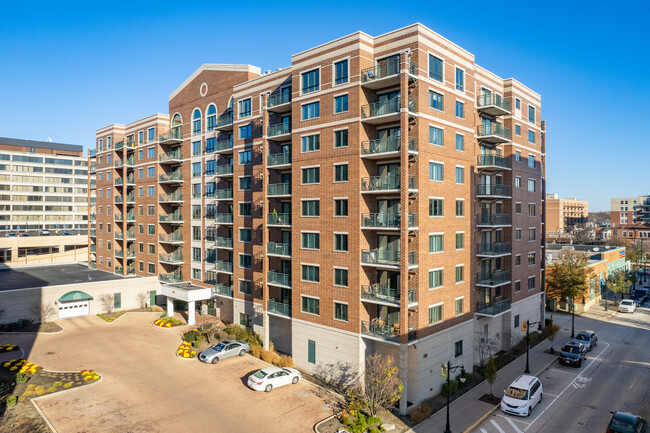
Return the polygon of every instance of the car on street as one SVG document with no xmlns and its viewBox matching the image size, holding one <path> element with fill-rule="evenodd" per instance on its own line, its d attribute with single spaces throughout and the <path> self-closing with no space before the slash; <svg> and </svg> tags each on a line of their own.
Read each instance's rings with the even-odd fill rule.
<svg viewBox="0 0 650 433">
<path fill-rule="evenodd" d="M 65 232 L 61 235 L 66 236 L 72 236 L 73 234 L 69 232 Z"/>
<path fill-rule="evenodd" d="M 29 233 L 25 232 L 21 232 L 20 231 L 19 236 L 24 237 L 30 237 Z"/>
<path fill-rule="evenodd" d="M 633 301 L 634 301 L 636 307 L 640 307 L 644 302 L 642 297 L 640 296 L 634 295 L 629 298 L 629 299 Z"/>
<path fill-rule="evenodd" d="M 521 375 L 504 391 L 504 395 L 501 401 L 501 410 L 506 413 L 521 416 L 530 416 L 533 408 L 538 404 L 542 402 L 543 394 L 543 386 L 537 377 L 529 375 Z"/>
<path fill-rule="evenodd" d="M 648 289 L 642 288 L 644 289 L 636 289 L 634 293 L 634 296 L 636 296 L 640 297 L 641 301 L 642 304 L 648 301 Z"/>
<path fill-rule="evenodd" d="M 583 360 L 586 360 L 586 354 L 587 350 L 585 345 L 575 342 L 569 342 L 562 347 L 560 356 L 559 357 L 559 363 L 569 365 L 574 365 L 578 367 L 581 367 Z"/>
<path fill-rule="evenodd" d="M 250 350 L 250 347 L 248 343 L 244 341 L 232 340 L 224 340 L 201 352 L 198 357 L 201 362 L 215 364 L 224 359 L 235 356 L 244 356 L 246 352 Z"/>
<path fill-rule="evenodd" d="M 8 232 L 7 237 L 18 237 L 18 234 L 14 233 L 9 233 Z"/>
<path fill-rule="evenodd" d="M 301 378 L 301 373 L 297 370 L 293 368 L 271 366 L 257 371 L 250 375 L 247 383 L 250 388 L 256 391 L 262 391 L 269 392 L 274 388 L 289 384 L 297 384 Z"/>
<path fill-rule="evenodd" d="M 641 417 L 629 413 L 616 411 L 618 412 L 611 412 L 613 415 L 607 428 L 606 433 L 646 433 L 647 429 L 647 422 Z"/>
<path fill-rule="evenodd" d="M 585 330 L 580 332 L 570 341 L 579 343 L 583 345 L 587 348 L 587 351 L 592 351 L 593 347 L 597 346 L 598 339 L 596 333 L 590 330 Z"/>
<path fill-rule="evenodd" d="M 43 236 L 49 236 L 50 234 L 49 230 L 41 230 L 40 235 Z"/>
<path fill-rule="evenodd" d="M 620 302 L 618 309 L 619 312 L 625 312 L 634 313 L 636 306 L 634 301 L 630 299 L 625 299 Z"/>
</svg>

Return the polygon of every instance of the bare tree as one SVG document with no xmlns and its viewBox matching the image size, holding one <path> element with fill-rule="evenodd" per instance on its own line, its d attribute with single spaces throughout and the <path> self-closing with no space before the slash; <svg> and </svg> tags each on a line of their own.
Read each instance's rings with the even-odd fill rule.
<svg viewBox="0 0 650 433">
<path fill-rule="evenodd" d="M 33 302 L 30 307 L 30 311 L 31 315 L 37 323 L 46 323 L 52 321 L 56 315 L 57 311 L 56 307 L 51 304 L 42 304 L 39 302 Z"/>
<path fill-rule="evenodd" d="M 481 332 L 477 332 L 475 339 L 475 349 L 479 355 L 479 361 L 480 367 L 484 367 L 485 363 L 492 355 L 492 354 L 498 350 L 499 346 L 500 335 L 497 333 L 492 339 L 489 335 L 486 339 Z"/>
<path fill-rule="evenodd" d="M 403 389 L 403 384 L 399 378 L 399 370 L 392 357 L 377 353 L 366 358 L 365 383 L 363 386 L 359 381 L 350 393 L 364 402 L 368 410 L 369 416 L 375 416 L 380 409 L 387 409 L 400 399 Z"/>
<path fill-rule="evenodd" d="M 108 313 L 112 312 L 114 308 L 114 295 L 110 294 L 104 294 L 99 297 L 99 301 L 100 301 L 102 305 L 104 310 Z"/>
<path fill-rule="evenodd" d="M 137 298 L 136 298 L 139 304 L 141 309 L 145 309 L 147 306 L 147 300 L 149 296 L 149 293 L 147 292 L 142 292 L 137 295 Z"/>
</svg>

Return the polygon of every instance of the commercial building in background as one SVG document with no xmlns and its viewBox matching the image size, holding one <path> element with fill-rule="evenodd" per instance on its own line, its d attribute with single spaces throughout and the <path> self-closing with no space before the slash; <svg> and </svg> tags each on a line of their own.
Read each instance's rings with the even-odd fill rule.
<svg viewBox="0 0 650 433">
<path fill-rule="evenodd" d="M 638 222 L 650 223 L 650 195 L 634 197 L 618 198 L 611 198 L 611 214 L 610 214 L 612 226 L 614 228 L 621 226 L 632 225 Z"/>
<path fill-rule="evenodd" d="M 546 194 L 546 216 L 547 236 L 551 237 L 557 235 L 570 231 L 576 226 L 585 225 L 588 221 L 588 202 L 572 198 L 566 198 L 562 199 L 556 194 Z"/>
<path fill-rule="evenodd" d="M 89 158 L 97 173 L 90 260 L 94 267 L 124 275 L 155 275 L 168 284 L 160 289 L 168 298 L 187 301 L 190 311 L 197 309 L 254 329 L 281 351 L 291 354 L 296 365 L 310 372 L 338 369 L 344 364 L 363 372 L 366 355 L 377 352 L 393 355 L 399 365 L 405 388 L 400 411 L 439 392 L 443 379 L 430 373 L 449 360 L 468 366 L 477 362 L 476 340 L 498 337 L 505 348 L 523 320 L 540 321 L 543 309 L 545 214 L 545 134 L 540 95 L 513 79 L 503 79 L 477 65 L 473 55 L 418 23 L 377 37 L 358 32 L 291 56 L 290 66 L 271 72 L 247 65 L 204 64 L 169 96 L 169 115 L 159 114 L 125 125 L 111 125 L 97 131 L 97 143 Z M 206 296 L 200 287 L 213 288 Z"/>
</svg>

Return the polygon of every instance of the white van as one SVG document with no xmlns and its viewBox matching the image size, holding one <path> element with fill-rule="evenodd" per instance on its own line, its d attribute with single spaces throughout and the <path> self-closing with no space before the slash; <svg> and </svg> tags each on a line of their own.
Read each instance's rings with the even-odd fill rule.
<svg viewBox="0 0 650 433">
<path fill-rule="evenodd" d="M 506 413 L 522 416 L 529 416 L 533 408 L 542 401 L 543 388 L 541 382 L 535 376 L 525 375 L 521 375 L 511 384 L 507 390 L 504 390 L 504 396 L 501 402 L 501 410 Z"/>
</svg>

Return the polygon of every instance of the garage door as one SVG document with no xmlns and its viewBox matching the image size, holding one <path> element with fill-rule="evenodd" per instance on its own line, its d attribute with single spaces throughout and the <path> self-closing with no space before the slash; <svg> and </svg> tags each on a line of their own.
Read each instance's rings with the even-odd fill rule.
<svg viewBox="0 0 650 433">
<path fill-rule="evenodd" d="M 89 300 L 77 302 L 59 303 L 59 318 L 61 319 L 80 316 L 87 315 L 89 314 Z"/>
</svg>

